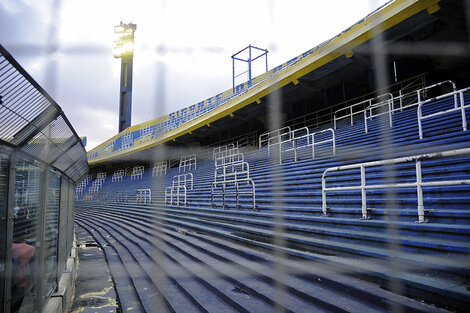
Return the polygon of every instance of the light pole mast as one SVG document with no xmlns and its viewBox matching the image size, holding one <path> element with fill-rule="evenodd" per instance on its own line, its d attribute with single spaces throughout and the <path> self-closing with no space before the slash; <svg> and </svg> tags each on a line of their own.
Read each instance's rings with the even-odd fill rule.
<svg viewBox="0 0 470 313">
<path fill-rule="evenodd" d="M 116 36 L 116 40 L 114 42 L 114 49 L 113 54 L 115 58 L 121 58 L 121 73 L 120 84 L 119 107 L 119 119 L 118 130 L 120 132 L 131 126 L 132 100 L 132 78 L 133 62 L 134 40 L 134 33 L 136 29 L 136 24 L 129 23 L 124 25 L 121 21 L 120 25 L 114 26 L 114 32 Z"/>
</svg>

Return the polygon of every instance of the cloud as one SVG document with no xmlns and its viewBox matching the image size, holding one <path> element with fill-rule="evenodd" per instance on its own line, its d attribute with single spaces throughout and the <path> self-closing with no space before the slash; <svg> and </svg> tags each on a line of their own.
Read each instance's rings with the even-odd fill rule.
<svg viewBox="0 0 470 313">
<path fill-rule="evenodd" d="M 300 54 L 345 29 L 369 13 L 368 1 L 332 0 L 319 5 L 317 1 L 305 0 L 281 1 L 277 0 L 263 1 L 239 0 L 236 5 L 227 6 L 227 1 L 204 0 L 194 1 L 135 0 L 130 5 L 128 0 L 73 0 L 61 1 L 60 18 L 51 14 L 53 1 L 21 0 L 0 0 L 0 41 L 35 80 L 50 93 L 63 109 L 79 134 L 88 136 L 89 148 L 117 134 L 118 123 L 120 60 L 112 58 L 113 27 L 121 21 L 137 23 L 133 89 L 133 125 L 169 113 L 211 97 L 232 87 L 232 64 L 231 55 L 250 44 L 269 49 L 268 66 L 272 68 Z M 57 50 L 47 50 L 46 45 L 55 26 L 57 31 Z"/>
</svg>

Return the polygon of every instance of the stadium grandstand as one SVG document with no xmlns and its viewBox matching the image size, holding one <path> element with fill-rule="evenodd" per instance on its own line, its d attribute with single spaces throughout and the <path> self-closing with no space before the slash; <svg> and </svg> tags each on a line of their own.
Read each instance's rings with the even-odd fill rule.
<svg viewBox="0 0 470 313">
<path fill-rule="evenodd" d="M 379 8 L 336 36 L 252 79 L 176 112 L 126 129 L 87 153 L 91 172 L 76 188 L 77 209 L 76 224 L 91 234 L 104 250 L 123 312 L 135 308 L 143 312 L 167 311 L 174 312 L 468 312 L 470 307 L 469 267 L 470 263 L 470 133 L 467 128 L 470 96 L 468 27 L 464 2 L 448 0 L 395 0 Z"/>
<path fill-rule="evenodd" d="M 468 110 L 470 106 L 470 54 L 468 18 L 469 2 L 450 0 L 392 0 L 336 36 L 247 81 L 170 114 L 129 127 L 88 152 L 58 104 L 33 79 L 4 48 L 0 46 L 0 238 L 0 312 L 68 312 L 71 307 L 78 262 L 73 233 L 87 234 L 103 251 L 120 312 L 470 312 L 470 133 L 468 129 Z"/>
</svg>

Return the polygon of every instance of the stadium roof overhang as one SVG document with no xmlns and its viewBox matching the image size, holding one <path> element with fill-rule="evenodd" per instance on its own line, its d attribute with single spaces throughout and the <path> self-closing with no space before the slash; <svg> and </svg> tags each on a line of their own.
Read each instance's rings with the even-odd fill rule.
<svg viewBox="0 0 470 313">
<path fill-rule="evenodd" d="M 297 57 L 293 66 L 281 66 L 281 70 L 232 100 L 199 117 L 184 123 L 178 127 L 148 142 L 108 154 L 89 159 L 90 165 L 111 161 L 154 160 L 155 156 L 154 148 L 162 144 L 173 145 L 190 145 L 202 138 L 216 134 L 222 129 L 243 124 L 247 119 L 255 117 L 260 118 L 265 117 L 269 107 L 269 95 L 278 94 L 282 103 L 295 103 L 301 101 L 307 101 L 321 107 L 329 104 L 321 101 L 323 96 L 321 91 L 342 81 L 354 80 L 358 73 L 362 73 L 374 66 L 372 51 L 380 52 L 393 59 L 407 58 L 415 56 L 430 58 L 434 64 L 446 69 L 457 65 L 447 60 L 458 54 L 467 57 L 469 49 L 458 44 L 461 38 L 467 38 L 462 33 L 464 19 L 456 18 L 463 5 L 453 1 L 427 0 L 395 0 L 357 23 L 330 40 L 314 48 L 302 57 Z M 435 44 L 444 39 L 456 43 L 456 46 L 445 49 Z M 379 47 L 374 47 L 372 38 L 380 37 Z M 93 150 L 99 150 L 119 134 Z M 468 66 L 468 58 L 463 62 Z"/>
<path fill-rule="evenodd" d="M 88 166 L 85 148 L 80 138 L 75 131 L 60 107 L 47 93 L 15 60 L 0 44 L 0 145 L 20 151 L 26 155 L 32 156 L 32 159 L 41 161 L 66 175 L 76 183 L 80 181 L 88 172 Z"/>
</svg>

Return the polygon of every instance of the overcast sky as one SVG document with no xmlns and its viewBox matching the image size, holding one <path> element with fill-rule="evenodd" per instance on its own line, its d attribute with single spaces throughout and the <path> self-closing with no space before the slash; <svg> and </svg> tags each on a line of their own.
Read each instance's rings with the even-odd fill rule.
<svg viewBox="0 0 470 313">
<path fill-rule="evenodd" d="M 268 50 L 268 69 L 283 63 L 339 33 L 364 17 L 387 0 L 241 0 L 233 1 L 213 0 L 0 0 L 0 42 L 26 70 L 60 105 L 80 136 L 87 136 L 89 150 L 117 133 L 118 121 L 120 60 L 112 58 L 113 28 L 121 22 L 137 24 L 135 39 L 132 125 L 137 124 L 191 105 L 232 87 L 232 55 L 250 44 Z M 255 62 L 254 74 L 260 74 L 264 69 L 264 59 Z M 235 65 L 237 73 L 245 71 L 244 65 L 239 62 Z M 245 77 L 239 77 L 236 83 L 241 83 Z"/>
</svg>

